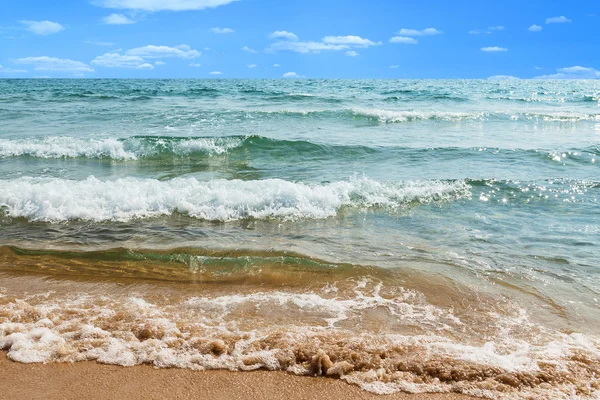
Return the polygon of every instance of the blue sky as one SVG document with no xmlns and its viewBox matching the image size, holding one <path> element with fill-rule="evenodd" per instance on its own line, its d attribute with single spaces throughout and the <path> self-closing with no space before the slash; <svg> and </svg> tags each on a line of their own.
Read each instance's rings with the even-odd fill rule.
<svg viewBox="0 0 600 400">
<path fill-rule="evenodd" d="M 267 78 L 290 77 L 327 78 L 486 78 L 493 76 L 576 78 L 600 78 L 600 1 L 483 0 L 374 0 L 368 1 L 314 0 L 292 1 L 270 0 L 21 0 L 5 0 L 0 18 L 0 77 L 178 78 Z"/>
</svg>

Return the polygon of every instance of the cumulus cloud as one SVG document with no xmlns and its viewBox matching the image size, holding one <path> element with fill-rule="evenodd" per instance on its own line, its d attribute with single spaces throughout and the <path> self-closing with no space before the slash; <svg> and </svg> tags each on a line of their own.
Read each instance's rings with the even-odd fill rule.
<svg viewBox="0 0 600 400">
<path fill-rule="evenodd" d="M 19 73 L 26 73 L 29 71 L 22 69 L 18 69 L 6 68 L 1 65 L 0 66 L 0 74 L 4 73 L 8 74 Z"/>
<path fill-rule="evenodd" d="M 484 30 L 476 29 L 475 29 L 468 31 L 468 34 L 472 35 L 487 34 L 491 34 L 494 32 L 498 31 L 502 31 L 506 28 L 503 26 L 491 26 Z"/>
<path fill-rule="evenodd" d="M 600 79 L 600 71 L 596 70 L 597 69 L 590 67 L 575 66 L 562 68 L 557 69 L 557 73 L 550 75 L 546 75 L 535 77 L 538 79 Z"/>
<path fill-rule="evenodd" d="M 488 77 L 488 80 L 519 80 L 520 78 L 514 76 L 506 75 L 494 75 L 496 76 L 492 76 Z"/>
<path fill-rule="evenodd" d="M 283 74 L 282 77 L 287 78 L 300 78 L 304 76 L 299 75 L 295 72 L 287 72 Z"/>
<path fill-rule="evenodd" d="M 203 64 L 195 63 L 190 63 L 189 66 L 194 67 L 201 67 L 202 65 Z"/>
<path fill-rule="evenodd" d="M 177 57 L 186 59 L 190 59 L 200 57 L 201 53 L 187 45 L 183 44 L 175 47 L 150 45 L 131 49 L 126 51 L 126 55 L 132 55 L 150 59 L 157 58 Z"/>
<path fill-rule="evenodd" d="M 542 30 L 543 28 L 541 26 L 533 24 L 527 29 L 531 32 L 538 32 Z"/>
<path fill-rule="evenodd" d="M 234 33 L 235 31 L 235 30 L 228 28 L 226 28 L 214 27 L 210 29 L 213 33 L 222 34 Z"/>
<path fill-rule="evenodd" d="M 506 48 L 494 46 L 492 47 L 485 47 L 481 48 L 481 51 L 486 52 L 506 52 L 509 50 Z"/>
<path fill-rule="evenodd" d="M 110 42 L 95 41 L 87 40 L 83 43 L 90 44 L 100 46 L 114 46 L 115 44 L 116 43 Z"/>
<path fill-rule="evenodd" d="M 154 66 L 151 64 L 146 62 L 143 58 L 139 56 L 129 55 L 123 55 L 116 53 L 107 53 L 97 57 L 91 61 L 92 64 L 104 67 L 115 68 L 113 67 L 124 68 L 147 69 L 154 69 Z"/>
<path fill-rule="evenodd" d="M 442 32 L 434 28 L 427 28 L 422 30 L 408 29 L 404 28 L 397 32 L 397 35 L 402 36 L 429 36 L 442 34 Z"/>
<path fill-rule="evenodd" d="M 102 18 L 102 20 L 105 24 L 116 25 L 134 24 L 136 22 L 135 21 L 122 14 L 121 14 L 114 13 Z"/>
<path fill-rule="evenodd" d="M 93 3 L 106 8 L 139 10 L 152 12 L 157 11 L 175 11 L 200 10 L 208 8 L 212 8 L 231 3 L 237 0 L 98 0 Z"/>
<path fill-rule="evenodd" d="M 353 35 L 341 36 L 325 36 L 320 42 L 314 41 L 301 41 L 293 40 L 287 31 L 285 36 L 280 33 L 286 31 L 278 31 L 279 35 L 268 35 L 273 38 L 285 39 L 276 42 L 267 47 L 266 52 L 272 53 L 282 51 L 290 51 L 300 53 L 318 53 L 322 51 L 331 51 L 350 50 L 353 48 L 365 48 L 367 47 L 381 45 L 381 42 L 375 42 L 368 39 Z"/>
<path fill-rule="evenodd" d="M 35 34 L 40 35 L 48 35 L 56 33 L 61 31 L 65 29 L 61 24 L 47 20 L 41 21 L 21 20 L 20 23 L 24 25 L 27 30 Z"/>
<path fill-rule="evenodd" d="M 279 65 L 281 64 L 274 64 L 273 67 L 277 67 L 276 68 L 281 66 Z"/>
<path fill-rule="evenodd" d="M 299 39 L 297 35 L 291 32 L 285 31 L 275 31 L 268 35 L 269 38 L 274 39 L 284 39 L 296 41 Z"/>
<path fill-rule="evenodd" d="M 83 62 L 67 59 L 63 59 L 45 56 L 39 57 L 29 57 L 16 59 L 14 63 L 20 64 L 33 65 L 35 70 L 40 71 L 78 72 L 92 72 L 95 70 Z"/>
<path fill-rule="evenodd" d="M 320 51 L 333 50 L 344 50 L 350 47 L 347 45 L 339 45 L 327 44 L 319 42 L 299 42 L 281 41 L 271 44 L 266 50 L 267 52 L 290 51 L 300 53 L 319 53 Z"/>
<path fill-rule="evenodd" d="M 258 67 L 257 66 L 256 64 L 248 64 L 247 67 L 251 69 L 254 68 Z"/>
<path fill-rule="evenodd" d="M 551 17 L 546 19 L 545 22 L 546 24 L 557 23 L 568 23 L 572 22 L 572 20 L 567 18 L 564 16 L 559 16 L 557 17 Z"/>
<path fill-rule="evenodd" d="M 359 56 L 359 53 L 355 51 L 351 50 L 352 51 L 347 51 L 346 54 L 347 56 L 354 57 Z"/>
<path fill-rule="evenodd" d="M 215 75 L 221 75 L 224 74 L 220 71 L 212 71 L 208 74 Z"/>
<path fill-rule="evenodd" d="M 186 59 L 192 59 L 200 56 L 200 52 L 190 48 L 188 45 L 181 45 L 173 47 L 149 45 L 128 50 L 124 54 L 120 54 L 120 50 L 102 55 L 95 58 L 91 63 L 103 67 L 116 68 L 154 69 L 154 65 L 161 65 L 165 64 L 162 60 L 155 61 L 153 66 L 149 60 L 154 60 L 158 59 L 176 57 Z"/>
<path fill-rule="evenodd" d="M 240 49 L 243 51 L 249 53 L 257 53 L 257 51 L 247 46 L 245 46 Z"/>
<path fill-rule="evenodd" d="M 368 39 L 353 35 L 349 35 L 347 36 L 327 36 L 322 39 L 322 42 L 326 44 L 341 45 L 353 46 L 358 47 L 366 47 L 380 45 L 383 43 L 379 42 L 374 42 Z"/>
<path fill-rule="evenodd" d="M 417 44 L 418 42 L 417 40 L 411 37 L 400 36 L 396 36 L 389 39 L 390 44 L 391 43 L 411 44 Z"/>
</svg>

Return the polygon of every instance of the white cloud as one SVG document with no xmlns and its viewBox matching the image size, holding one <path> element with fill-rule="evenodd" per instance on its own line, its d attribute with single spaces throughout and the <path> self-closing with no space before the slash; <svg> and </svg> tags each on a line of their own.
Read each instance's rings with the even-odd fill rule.
<svg viewBox="0 0 600 400">
<path fill-rule="evenodd" d="M 112 68 L 115 67 L 124 68 L 147 69 L 154 69 L 153 65 L 146 62 L 143 58 L 139 56 L 127 55 L 123 55 L 116 53 L 106 53 L 106 54 L 96 57 L 91 63 L 99 66 Z"/>
<path fill-rule="evenodd" d="M 105 24 L 116 25 L 134 24 L 136 22 L 122 14 L 121 14 L 114 13 L 102 18 L 102 20 Z"/>
<path fill-rule="evenodd" d="M 489 27 L 485 30 L 476 29 L 468 31 L 468 34 L 472 35 L 487 34 L 491 34 L 494 32 L 498 31 L 502 31 L 506 28 L 503 26 L 493 26 Z"/>
<path fill-rule="evenodd" d="M 247 46 L 245 46 L 241 48 L 242 51 L 250 53 L 257 53 L 257 51 Z"/>
<path fill-rule="evenodd" d="M 220 71 L 212 71 L 208 74 L 215 75 L 221 75 L 224 74 Z"/>
<path fill-rule="evenodd" d="M 172 11 L 200 10 L 208 8 L 212 8 L 231 3 L 237 0 L 98 0 L 93 3 L 106 8 L 127 9 L 149 11 L 163 11 L 167 10 Z"/>
<path fill-rule="evenodd" d="M 545 22 L 546 24 L 557 23 L 568 23 L 572 22 L 572 20 L 567 18 L 564 16 L 560 16 L 558 17 L 551 17 L 546 19 Z"/>
<path fill-rule="evenodd" d="M 189 66 L 194 67 L 201 67 L 202 65 L 203 64 L 195 63 L 190 63 Z"/>
<path fill-rule="evenodd" d="M 63 59 L 45 56 L 39 57 L 29 57 L 16 59 L 14 63 L 21 64 L 33 65 L 35 70 L 42 71 L 78 72 L 92 72 L 95 70 L 83 62 L 67 59 Z"/>
<path fill-rule="evenodd" d="M 297 74 L 296 72 L 287 72 L 283 74 L 282 77 L 287 78 L 301 78 L 302 76 Z"/>
<path fill-rule="evenodd" d="M 281 66 L 279 65 L 281 64 L 274 64 L 273 67 L 277 67 L 276 68 Z"/>
<path fill-rule="evenodd" d="M 23 20 L 18 22 L 22 23 L 21 24 L 25 25 L 27 30 L 35 34 L 40 35 L 47 35 L 59 32 L 65 29 L 61 24 L 47 20 L 43 21 L 39 21 Z"/>
<path fill-rule="evenodd" d="M 414 44 L 417 44 L 418 42 L 417 40 L 411 37 L 397 36 L 390 38 L 389 41 L 391 43 Z"/>
<path fill-rule="evenodd" d="M 486 52 L 506 52 L 509 50 L 506 48 L 494 46 L 492 47 L 487 47 L 481 48 L 481 51 Z"/>
<path fill-rule="evenodd" d="M 200 56 L 200 52 L 192 49 L 187 45 L 174 46 L 176 47 L 148 45 L 149 46 L 140 47 L 128 50 L 124 54 L 120 54 L 120 50 L 102 55 L 95 58 L 92 62 L 93 64 L 105 67 L 136 68 L 134 69 L 154 69 L 154 67 L 148 60 L 176 57 L 186 59 L 192 59 Z M 153 63 L 156 65 L 163 65 L 166 63 L 160 60 Z"/>
<path fill-rule="evenodd" d="M 281 41 L 271 44 L 266 50 L 267 52 L 290 51 L 300 53 L 319 53 L 320 51 L 333 50 L 335 51 L 340 50 L 346 50 L 351 46 L 345 45 L 341 45 L 327 44 L 319 42 L 299 42 Z"/>
<path fill-rule="evenodd" d="M 187 45 L 181 45 L 173 47 L 165 46 L 149 45 L 132 49 L 126 51 L 127 55 L 139 56 L 145 58 L 158 58 L 177 57 L 186 59 L 190 59 L 200 57 L 201 53 Z"/>
<path fill-rule="evenodd" d="M 101 46 L 114 46 L 115 44 L 116 43 L 110 42 L 95 41 L 87 40 L 83 43 L 89 44 Z"/>
<path fill-rule="evenodd" d="M 226 28 L 214 27 L 210 29 L 213 33 L 222 34 L 234 33 L 235 31 L 235 30 L 228 28 Z"/>
<path fill-rule="evenodd" d="M 541 26 L 533 24 L 527 29 L 531 32 L 538 32 L 542 30 L 543 28 Z"/>
<path fill-rule="evenodd" d="M 327 36 L 322 39 L 322 42 L 326 44 L 341 45 L 353 46 L 358 47 L 366 47 L 380 45 L 383 43 L 379 42 L 374 42 L 368 39 L 353 35 L 349 35 L 347 36 Z"/>
<path fill-rule="evenodd" d="M 427 28 L 423 30 L 407 29 L 404 28 L 397 32 L 397 35 L 402 36 L 429 36 L 442 34 L 442 32 L 434 28 Z"/>
<path fill-rule="evenodd" d="M 257 66 L 256 64 L 248 64 L 247 67 L 251 69 L 254 68 L 258 67 Z"/>
<path fill-rule="evenodd" d="M 399 67 L 399 65 L 390 65 L 389 68 L 394 69 L 400 68 Z"/>
<path fill-rule="evenodd" d="M 268 35 L 269 38 L 274 39 L 284 39 L 296 41 L 298 40 L 298 36 L 291 32 L 285 31 L 275 31 Z"/>
<path fill-rule="evenodd" d="M 354 57 L 359 56 L 359 53 L 355 51 L 351 50 L 352 51 L 347 51 L 346 54 L 347 56 Z"/>
<path fill-rule="evenodd" d="M 578 66 L 572 66 L 574 67 L 558 68 L 556 74 L 549 75 L 545 75 L 536 77 L 538 79 L 600 79 L 600 71 L 596 70 L 595 68 Z"/>
<path fill-rule="evenodd" d="M 506 75 L 494 75 L 496 76 L 492 76 L 488 77 L 488 80 L 520 80 L 520 78 L 514 76 Z"/>
<path fill-rule="evenodd" d="M 25 73 L 29 72 L 27 70 L 19 69 L 6 68 L 1 65 L 0 66 L 0 74 L 4 73 L 8 74 L 17 73 Z"/>
<path fill-rule="evenodd" d="M 266 52 L 272 53 L 282 51 L 290 51 L 300 53 L 318 53 L 322 51 L 331 51 L 350 50 L 353 48 L 364 48 L 372 46 L 381 45 L 381 42 L 375 42 L 368 39 L 353 35 L 343 36 L 327 36 L 323 38 L 321 42 L 311 41 L 304 42 L 302 41 L 297 41 L 297 36 L 285 31 L 278 31 L 273 33 L 268 37 L 286 39 L 290 40 L 280 40 L 267 47 Z M 350 52 L 353 54 L 357 52 Z"/>
</svg>

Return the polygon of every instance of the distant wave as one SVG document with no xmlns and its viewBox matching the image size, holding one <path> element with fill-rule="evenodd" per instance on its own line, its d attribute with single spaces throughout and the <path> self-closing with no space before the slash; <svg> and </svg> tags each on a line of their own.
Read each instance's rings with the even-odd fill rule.
<svg viewBox="0 0 600 400">
<path fill-rule="evenodd" d="M 56 222 L 74 219 L 97 221 L 117 220 L 122 221 L 138 218 L 148 218 L 179 213 L 203 220 L 227 221 L 251 218 L 256 219 L 319 219 L 334 216 L 341 207 L 396 209 L 410 203 L 425 203 L 456 200 L 470 196 L 470 186 L 463 181 L 378 182 L 365 178 L 360 178 L 317 185 L 290 182 L 279 179 L 272 179 L 256 181 L 226 180 L 199 181 L 193 178 L 177 178 L 167 181 L 160 181 L 152 179 L 126 178 L 110 181 L 100 181 L 92 176 L 82 181 L 77 181 L 53 178 L 22 178 L 0 182 L 0 207 L 9 217 L 22 217 L 32 221 L 43 221 Z"/>
<path fill-rule="evenodd" d="M 588 113 L 569 111 L 559 111 L 553 112 L 512 110 L 491 112 L 487 111 L 452 111 L 430 110 L 395 110 L 375 108 L 357 108 L 343 109 L 280 109 L 249 111 L 245 113 L 248 117 L 255 118 L 277 115 L 299 118 L 306 118 L 333 119 L 345 121 L 361 120 L 378 124 L 403 123 L 415 123 L 421 121 L 429 121 L 452 122 L 497 120 L 506 121 L 520 121 L 567 122 L 600 121 L 600 113 Z"/>
<path fill-rule="evenodd" d="M 409 158 L 417 156 L 436 157 L 442 160 L 486 157 L 518 157 L 522 160 L 528 159 L 555 164 L 581 163 L 586 164 L 599 162 L 600 150 L 596 145 L 578 149 L 545 150 L 537 149 L 508 149 L 445 147 L 433 148 L 420 148 L 396 146 L 375 146 L 326 144 L 300 140 L 283 140 L 254 135 L 247 136 L 193 137 L 136 136 L 124 138 L 112 138 L 98 139 L 61 136 L 40 138 L 0 139 L 0 158 L 23 157 L 48 158 L 74 158 L 107 159 L 125 161 L 164 159 L 179 157 L 199 157 L 224 156 L 239 157 L 247 159 L 260 156 L 279 157 L 293 157 L 300 155 L 304 158 L 335 158 L 341 160 L 345 158 L 370 157 L 376 155 L 399 158 Z"/>
<path fill-rule="evenodd" d="M 121 139 L 110 138 L 102 139 L 87 139 L 71 137 L 49 137 L 41 139 L 0 139 L 0 157 L 11 157 L 26 156 L 44 158 L 108 158 L 118 160 L 135 160 L 145 157 L 158 156 L 162 154 L 187 155 L 195 153 L 214 154 L 221 154 L 242 144 L 246 137 L 238 136 L 219 138 L 185 138 L 151 137 L 140 136 Z"/>
</svg>

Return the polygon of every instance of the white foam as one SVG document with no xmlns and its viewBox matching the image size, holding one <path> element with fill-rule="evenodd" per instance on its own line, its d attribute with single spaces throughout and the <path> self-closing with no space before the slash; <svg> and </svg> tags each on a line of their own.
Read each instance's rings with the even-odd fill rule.
<svg viewBox="0 0 600 400">
<path fill-rule="evenodd" d="M 0 139 L 0 157 L 30 156 L 44 158 L 61 158 L 65 157 L 70 158 L 77 157 L 100 158 L 109 158 L 126 160 L 137 159 L 136 153 L 124 149 L 123 142 L 113 138 L 101 139 L 84 139 L 69 137 L 49 137 L 41 139 Z"/>
<path fill-rule="evenodd" d="M 319 185 L 312 185 L 276 179 L 255 181 L 225 180 L 200 181 L 194 178 L 177 178 L 167 181 L 160 181 L 152 179 L 126 178 L 110 181 L 100 181 L 93 176 L 81 181 L 52 178 L 34 178 L 28 177 L 12 180 L 0 181 L 0 205 L 9 216 L 23 217 L 29 220 L 55 222 L 76 219 L 95 221 L 124 221 L 136 218 L 148 218 L 180 212 L 200 219 L 222 221 L 229 221 L 247 218 L 316 219 L 334 216 L 341 207 L 369 208 L 374 207 L 396 209 L 410 202 L 428 203 L 433 201 L 454 200 L 470 196 L 470 186 L 463 181 L 426 181 L 383 183 L 364 178 L 359 178 Z"/>
<path fill-rule="evenodd" d="M 536 373 L 540 364 L 552 363 L 565 369 L 578 363 L 574 355 L 600 358 L 600 339 L 584 335 L 547 332 L 543 340 L 516 340 L 501 329 L 486 336 L 490 340 L 482 345 L 477 344 L 480 333 L 467 334 L 461 341 L 432 333 L 434 327 L 449 321 L 456 334 L 465 326 L 457 320 L 453 322 L 451 310 L 433 306 L 413 298 L 414 293 L 400 289 L 392 297 L 381 298 L 377 282 L 359 282 L 355 288 L 355 296 L 348 298 L 328 297 L 312 292 L 298 293 L 279 291 L 192 298 L 165 304 L 154 303 L 140 295 L 106 297 L 75 293 L 65 296 L 29 295 L 4 304 L 2 308 L 4 317 L 0 322 L 0 348 L 6 349 L 11 360 L 23 362 L 39 362 L 96 360 L 103 363 L 127 366 L 150 364 L 160 368 L 223 369 L 246 371 L 255 369 L 284 370 L 301 375 L 311 374 L 310 365 L 286 357 L 296 348 L 312 354 L 321 346 L 334 348 L 343 343 L 373 365 L 368 369 L 350 370 L 343 373 L 342 378 L 369 391 L 382 394 L 400 391 L 417 392 L 440 392 L 459 391 L 494 398 L 518 399 L 533 398 L 574 398 L 576 387 L 568 382 L 502 392 L 494 391 L 484 381 L 442 382 L 436 379 L 425 381 L 397 371 L 394 364 L 376 363 L 377 355 L 386 352 L 411 355 L 406 358 L 426 365 L 429 360 L 464 360 L 485 370 L 490 367 L 497 367 L 510 372 Z M 354 325 L 359 324 L 368 313 L 385 309 L 405 324 L 419 324 L 426 328 L 423 335 L 401 335 L 389 330 L 370 332 Z M 501 315 L 491 315 L 491 326 L 509 325 L 514 322 L 503 323 Z M 224 350 L 213 352 L 202 347 L 213 342 Z M 274 309 L 287 319 L 276 318 L 269 322 L 268 317 Z M 142 327 L 152 333 L 143 337 L 133 334 Z M 316 322 L 333 320 L 337 322 L 325 325 Z M 343 328 L 340 321 L 347 321 Z"/>
<path fill-rule="evenodd" d="M 470 113 L 460 112 L 438 111 L 421 111 L 417 110 L 413 111 L 406 110 L 402 111 L 378 109 L 357 108 L 352 110 L 353 114 L 376 118 L 383 123 L 404 122 L 422 120 L 432 120 L 455 121 L 478 119 L 481 119 L 486 115 L 482 112 L 474 112 Z"/>
<path fill-rule="evenodd" d="M 57 137 L 17 139 L 0 139 L 0 157 L 9 157 L 28 156 L 42 158 L 75 158 L 79 157 L 92 158 L 108 158 L 118 160 L 132 160 L 155 155 L 166 149 L 176 155 L 188 155 L 193 153 L 202 152 L 210 154 L 222 154 L 242 144 L 244 138 L 240 137 L 214 138 L 194 138 L 173 140 L 161 138 L 144 138 L 134 137 L 123 139 L 110 138 L 100 139 L 68 137 L 61 136 Z"/>
<path fill-rule="evenodd" d="M 480 110 L 467 112 L 449 111 L 425 110 L 391 110 L 372 108 L 355 108 L 351 110 L 354 115 L 376 118 L 382 123 L 396 123 L 427 120 L 449 121 L 454 122 L 475 120 L 480 121 L 491 118 L 509 119 L 515 121 L 522 119 L 535 121 L 560 122 L 600 121 L 600 114 L 590 114 L 579 112 L 566 111 L 550 112 L 537 111 L 527 112 L 511 110 L 499 111 Z"/>
</svg>

